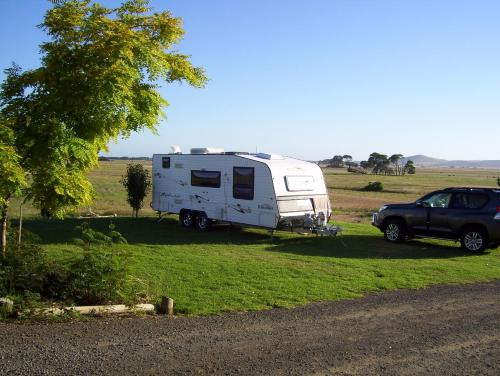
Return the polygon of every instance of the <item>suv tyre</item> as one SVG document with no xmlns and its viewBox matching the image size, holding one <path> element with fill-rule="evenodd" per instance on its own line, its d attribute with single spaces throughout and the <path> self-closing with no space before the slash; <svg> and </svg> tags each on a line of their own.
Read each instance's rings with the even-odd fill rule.
<svg viewBox="0 0 500 376">
<path fill-rule="evenodd" d="M 400 243 L 405 241 L 407 236 L 406 225 L 402 220 L 398 219 L 389 219 L 384 227 L 384 236 L 387 241 L 395 243 Z"/>
<path fill-rule="evenodd" d="M 468 251 L 475 252 L 483 252 L 487 247 L 488 243 L 487 234 L 483 229 L 475 227 L 471 227 L 466 229 L 462 232 L 461 241 L 462 247 Z"/>
</svg>

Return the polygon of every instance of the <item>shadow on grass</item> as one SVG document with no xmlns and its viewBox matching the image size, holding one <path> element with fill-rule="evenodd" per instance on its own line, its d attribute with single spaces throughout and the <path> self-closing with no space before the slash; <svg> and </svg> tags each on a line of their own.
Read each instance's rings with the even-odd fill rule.
<svg viewBox="0 0 500 376">
<path fill-rule="evenodd" d="M 225 225 L 218 225 L 208 232 L 200 232 L 194 229 L 181 228 L 174 218 L 165 218 L 162 222 L 158 222 L 156 218 L 152 217 L 133 218 L 129 217 L 119 217 L 115 218 L 72 219 L 58 220 L 27 220 L 24 227 L 40 237 L 42 244 L 51 244 L 72 243 L 73 239 L 79 235 L 75 227 L 84 221 L 88 221 L 93 229 L 106 232 L 108 225 L 112 222 L 116 225 L 116 229 L 132 244 L 170 245 L 205 244 L 233 244 L 240 245 L 265 244 L 267 251 L 309 256 L 347 258 L 386 259 L 434 259 L 482 255 L 466 252 L 449 242 L 441 244 L 436 244 L 422 240 L 413 240 L 403 244 L 393 244 L 386 242 L 381 235 L 352 235 L 346 234 L 336 238 L 326 237 L 319 237 L 308 235 L 291 237 L 288 232 L 277 232 L 273 243 L 267 231 L 244 231 Z"/>
<path fill-rule="evenodd" d="M 41 244 L 71 243 L 79 234 L 75 227 L 84 222 L 89 222 L 93 229 L 106 233 L 111 222 L 116 225 L 116 229 L 125 237 L 130 244 L 147 244 L 170 245 L 195 244 L 254 244 L 270 242 L 270 236 L 265 232 L 254 232 L 242 231 L 227 225 L 218 225 L 208 232 L 201 232 L 194 229 L 182 228 L 174 218 L 165 218 L 160 222 L 154 217 L 143 217 L 139 218 L 125 217 L 117 217 L 115 218 L 103 218 L 81 219 L 48 220 L 38 219 L 26 220 L 24 227 L 41 238 Z"/>
<path fill-rule="evenodd" d="M 445 244 L 437 244 L 429 243 L 424 240 L 412 240 L 402 244 L 394 244 L 386 242 L 381 236 L 375 235 L 343 235 L 337 238 L 317 237 L 282 239 L 274 245 L 271 245 L 266 249 L 271 252 L 278 252 L 308 256 L 363 259 L 437 259 L 461 257 L 475 257 L 483 255 L 488 253 L 478 254 L 465 251 L 459 247 L 451 243 Z"/>
<path fill-rule="evenodd" d="M 332 186 L 328 186 L 328 189 L 337 190 L 341 190 L 357 192 L 370 193 L 383 193 L 404 194 L 415 194 L 415 192 L 404 190 L 386 189 L 381 190 L 383 191 L 374 191 L 366 190 L 365 188 L 361 187 L 362 188 L 354 187 L 344 187 Z"/>
</svg>

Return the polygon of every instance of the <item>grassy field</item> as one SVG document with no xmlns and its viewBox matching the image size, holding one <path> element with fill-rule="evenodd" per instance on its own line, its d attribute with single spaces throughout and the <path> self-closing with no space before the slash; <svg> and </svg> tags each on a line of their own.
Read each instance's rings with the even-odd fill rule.
<svg viewBox="0 0 500 376">
<path fill-rule="evenodd" d="M 474 186 L 479 187 L 497 187 L 496 180 L 500 174 L 500 170 L 464 169 L 418 169 L 416 175 L 398 176 L 352 175 L 344 169 L 325 169 L 325 175 L 336 218 L 343 220 L 368 223 L 372 212 L 386 203 L 412 202 L 429 192 L 448 187 Z M 361 190 L 364 186 L 373 181 L 381 181 L 384 186 L 384 192 L 365 192 Z"/>
<path fill-rule="evenodd" d="M 201 233 L 193 229 L 180 228 L 175 218 L 170 218 L 158 223 L 153 217 L 136 219 L 120 218 L 112 220 L 129 241 L 129 245 L 118 245 L 129 257 L 131 278 L 128 289 L 129 296 L 138 293 L 155 302 L 163 295 L 170 295 L 176 302 L 177 313 L 187 314 L 212 314 L 221 312 L 266 309 L 276 307 L 289 307 L 313 301 L 332 300 L 359 297 L 366 293 L 404 288 L 421 288 L 431 284 L 485 281 L 500 278 L 500 248 L 481 255 L 465 253 L 451 242 L 429 241 L 412 241 L 406 244 L 395 245 L 385 242 L 377 229 L 365 224 L 342 223 L 346 232 L 339 239 L 279 232 L 272 243 L 266 231 L 254 229 L 239 230 L 224 226 L 216 226 L 211 232 Z M 71 219 L 63 221 L 28 221 L 26 227 L 41 237 L 46 248 L 52 258 L 67 261 L 81 251 L 70 243 L 78 220 Z M 104 229 L 110 219 L 92 219 L 93 228 Z"/>
<path fill-rule="evenodd" d="M 342 221 L 367 223 L 372 212 L 388 202 L 410 202 L 433 190 L 453 186 L 473 186 L 496 187 L 496 179 L 500 174 L 500 170 L 466 169 L 418 169 L 417 174 L 410 176 L 390 176 L 358 175 L 350 174 L 344 169 L 325 169 L 324 171 L 330 196 L 334 210 L 335 218 Z M 100 215 L 115 214 L 122 216 L 131 216 L 131 210 L 126 202 L 126 193 L 119 182 L 126 169 L 127 161 L 116 160 L 111 162 L 101 162 L 100 168 L 91 172 L 89 177 L 95 189 L 95 198 L 92 210 Z M 381 181 L 385 188 L 383 192 L 365 192 L 360 190 L 371 181 Z M 149 206 L 152 197 L 148 197 L 141 215 L 152 216 L 156 214 Z M 24 213 L 29 216 L 38 215 L 38 211 L 29 205 L 25 205 L 23 209 Z M 17 217 L 19 201 L 14 201 L 12 208 L 13 217 Z M 78 215 L 87 213 L 89 208 L 80 208 L 71 215 Z M 136 161 L 132 163 L 142 163 L 151 170 L 151 161 Z"/>
<path fill-rule="evenodd" d="M 97 193 L 95 204 L 92 208 L 98 214 L 117 213 L 119 217 L 112 219 L 118 229 L 128 240 L 130 244 L 117 246 L 128 255 L 130 278 L 126 294 L 130 296 L 139 294 L 149 301 L 156 301 L 163 295 L 170 295 L 176 302 L 177 313 L 186 314 L 213 314 L 229 311 L 259 310 L 275 307 L 290 307 L 314 301 L 333 300 L 357 297 L 367 293 L 404 288 L 421 288 L 433 284 L 487 281 L 500 278 L 500 248 L 478 255 L 465 253 L 452 242 L 429 240 L 416 240 L 400 245 L 387 244 L 379 231 L 368 224 L 368 214 L 387 202 L 411 201 L 431 190 L 448 186 L 493 186 L 499 171 L 472 170 L 419 170 L 416 176 L 395 177 L 351 175 L 339 170 L 326 170 L 327 183 L 335 210 L 335 218 L 346 229 L 340 238 L 328 238 L 279 232 L 272 243 L 266 231 L 254 229 L 237 230 L 226 226 L 217 226 L 207 234 L 181 228 L 173 215 L 158 223 L 151 209 L 145 208 L 140 219 L 127 218 L 131 212 L 125 201 L 125 194 L 119 183 L 127 162 L 114 161 L 103 163 L 101 168 L 90 175 Z M 81 251 L 70 242 L 76 235 L 75 226 L 81 221 L 74 218 L 63 220 L 41 220 L 35 217 L 36 210 L 27 208 L 32 217 L 26 220 L 26 228 L 39 235 L 50 257 L 66 263 Z M 367 193 L 359 190 L 373 180 L 383 181 L 386 191 L 379 193 Z M 91 219 L 91 225 L 97 229 L 105 229 L 110 219 Z"/>
<path fill-rule="evenodd" d="M 110 162 L 100 162 L 100 168 L 96 169 L 89 174 L 89 178 L 93 185 L 95 193 L 94 205 L 90 209 L 101 215 L 116 214 L 122 216 L 129 216 L 132 212 L 126 201 L 126 193 L 120 182 L 121 177 L 125 174 L 126 168 L 128 163 L 140 163 L 146 166 L 151 173 L 151 161 L 127 161 L 117 160 Z M 28 204 L 23 207 L 23 215 L 32 216 L 37 216 L 40 212 Z M 142 213 L 144 215 L 155 215 L 154 211 L 149 206 L 152 197 L 148 197 L 145 201 L 145 206 Z M 12 217 L 18 217 L 19 208 L 19 200 L 14 200 L 12 207 Z M 90 208 L 80 208 L 69 214 L 75 216 L 87 214 Z"/>
</svg>

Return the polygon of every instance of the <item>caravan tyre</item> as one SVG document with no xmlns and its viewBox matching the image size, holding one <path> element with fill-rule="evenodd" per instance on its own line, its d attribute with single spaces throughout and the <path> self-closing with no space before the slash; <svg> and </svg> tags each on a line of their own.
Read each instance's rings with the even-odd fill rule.
<svg viewBox="0 0 500 376">
<path fill-rule="evenodd" d="M 184 227 L 189 228 L 193 227 L 194 223 L 194 217 L 193 213 L 187 210 L 182 210 L 179 216 L 179 220 L 180 224 Z"/>
<path fill-rule="evenodd" d="M 202 231 L 207 231 L 210 227 L 211 223 L 209 219 L 207 217 L 205 213 L 199 213 L 196 218 L 196 228 Z"/>
</svg>

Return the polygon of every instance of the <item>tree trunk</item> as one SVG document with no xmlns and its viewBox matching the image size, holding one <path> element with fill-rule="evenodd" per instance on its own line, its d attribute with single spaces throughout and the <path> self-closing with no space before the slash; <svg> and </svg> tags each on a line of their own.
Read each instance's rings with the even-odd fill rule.
<svg viewBox="0 0 500 376">
<path fill-rule="evenodd" d="M 22 230 L 23 212 L 23 208 L 21 203 L 20 208 L 19 222 L 18 233 L 18 249 L 20 249 L 22 240 Z"/>
<path fill-rule="evenodd" d="M 0 233 L 0 239 L 3 257 L 5 257 L 6 253 L 7 243 L 7 207 L 5 206 L 1 208 Z"/>
</svg>

